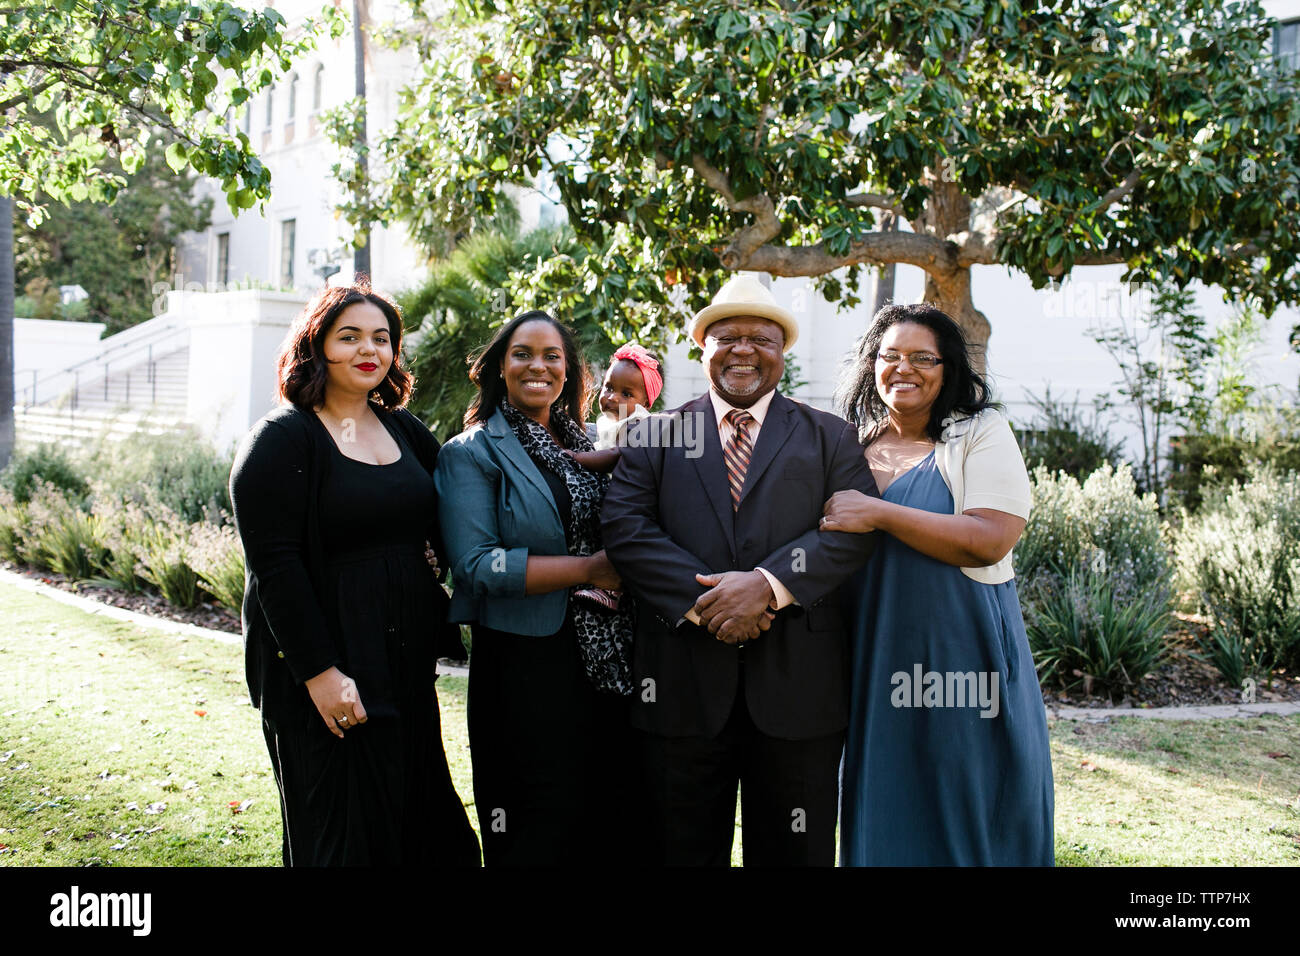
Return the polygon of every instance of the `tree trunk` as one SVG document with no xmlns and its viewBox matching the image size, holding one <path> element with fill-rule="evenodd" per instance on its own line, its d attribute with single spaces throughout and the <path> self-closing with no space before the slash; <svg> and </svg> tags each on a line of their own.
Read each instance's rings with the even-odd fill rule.
<svg viewBox="0 0 1300 956">
<path fill-rule="evenodd" d="M 873 316 L 885 306 L 893 302 L 895 290 L 896 267 L 894 263 L 887 263 L 877 269 L 877 274 L 874 301 Z M 880 227 L 881 231 L 896 231 L 898 227 L 898 216 L 892 212 L 885 212 L 882 218 Z"/>
<path fill-rule="evenodd" d="M 364 32 L 365 12 L 362 0 L 354 0 L 353 7 L 354 50 L 355 62 L 355 94 L 359 101 L 359 123 L 356 156 L 358 190 L 365 190 L 368 171 L 366 150 L 367 134 L 365 56 L 365 39 Z M 372 272 L 369 225 L 363 222 L 357 226 L 358 235 L 354 238 L 358 242 L 354 250 L 354 282 L 365 276 L 368 280 Z"/>
<path fill-rule="evenodd" d="M 971 294 L 970 267 L 957 267 L 949 272 L 938 275 L 927 272 L 923 300 L 944 311 L 961 326 L 969 345 L 972 361 L 981 372 L 986 369 L 987 343 L 991 333 L 991 326 L 986 317 L 974 305 Z"/>
<path fill-rule="evenodd" d="M 0 470 L 7 465 L 12 454 L 15 439 L 14 416 L 14 367 L 13 326 L 15 301 L 14 282 L 13 205 L 12 198 L 0 197 Z"/>
<path fill-rule="evenodd" d="M 987 343 L 992 329 L 987 319 L 974 305 L 971 293 L 970 267 L 958 265 L 958 246 L 949 238 L 969 231 L 972 201 L 955 182 L 945 178 L 947 167 L 942 170 L 927 170 L 926 183 L 933 190 L 921 216 L 912 223 L 914 231 L 931 235 L 948 241 L 949 255 L 932 269 L 927 269 L 923 300 L 944 311 L 961 326 L 970 346 L 972 361 L 980 371 L 985 370 Z"/>
</svg>

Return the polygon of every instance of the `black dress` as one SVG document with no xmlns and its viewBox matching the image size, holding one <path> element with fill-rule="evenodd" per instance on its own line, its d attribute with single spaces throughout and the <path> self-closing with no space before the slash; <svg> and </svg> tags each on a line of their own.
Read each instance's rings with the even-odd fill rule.
<svg viewBox="0 0 1300 956">
<path fill-rule="evenodd" d="M 540 637 L 508 633 L 474 623 L 469 683 L 468 724 L 474 768 L 474 788 L 485 866 L 634 865 L 640 860 L 643 813 L 635 784 L 635 754 L 625 698 L 598 692 L 586 678 L 570 613 L 566 613 L 564 624 L 555 634 Z M 564 528 L 569 526 L 571 500 L 563 481 L 545 468 L 539 469 L 554 498 Z"/>
<path fill-rule="evenodd" d="M 284 706 L 264 712 L 264 729 L 281 793 L 285 832 L 285 862 L 289 865 L 478 865 L 478 845 L 450 776 L 442 744 L 436 690 L 436 642 L 446 611 L 445 597 L 424 557 L 425 536 L 436 523 L 436 494 L 431 476 L 397 427 L 380 415 L 402 452 L 398 461 L 388 465 L 371 465 L 346 457 L 328 437 L 328 463 L 318 489 L 320 576 L 317 598 L 332 635 L 338 669 L 353 679 L 369 720 L 340 739 L 330 733 L 302 686 Z"/>
</svg>

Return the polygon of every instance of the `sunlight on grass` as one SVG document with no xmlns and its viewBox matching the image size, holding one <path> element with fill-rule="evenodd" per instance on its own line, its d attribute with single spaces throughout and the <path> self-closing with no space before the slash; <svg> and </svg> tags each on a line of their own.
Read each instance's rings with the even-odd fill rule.
<svg viewBox="0 0 1300 956">
<path fill-rule="evenodd" d="M 281 840 L 278 802 L 257 714 L 248 703 L 241 648 L 201 638 L 147 631 L 86 614 L 24 590 L 0 583 L 0 833 L 0 865 L 279 865 Z M 1239 720 L 1174 722 L 1117 717 L 1104 724 L 1051 720 L 1052 753 L 1056 785 L 1056 842 L 1058 865 L 1300 865 L 1300 716 Z M 445 746 L 454 781 L 477 829 L 465 719 L 466 679 L 445 677 L 438 680 Z M 743 858 L 738 827 L 732 863 Z"/>
</svg>

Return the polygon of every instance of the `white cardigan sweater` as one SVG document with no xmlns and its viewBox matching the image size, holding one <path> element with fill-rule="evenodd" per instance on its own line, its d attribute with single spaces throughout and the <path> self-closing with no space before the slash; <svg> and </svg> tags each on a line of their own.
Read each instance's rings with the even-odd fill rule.
<svg viewBox="0 0 1300 956">
<path fill-rule="evenodd" d="M 971 417 L 945 419 L 941 437 L 935 448 L 935 457 L 938 468 L 953 497 L 955 515 L 973 509 L 991 509 L 1028 519 L 1031 505 L 1031 488 L 1026 468 L 1017 442 L 1006 419 L 995 409 L 989 408 Z M 1013 579 L 1012 552 L 1008 553 L 1002 560 L 991 566 L 960 569 L 970 578 L 988 584 L 998 584 Z"/>
</svg>

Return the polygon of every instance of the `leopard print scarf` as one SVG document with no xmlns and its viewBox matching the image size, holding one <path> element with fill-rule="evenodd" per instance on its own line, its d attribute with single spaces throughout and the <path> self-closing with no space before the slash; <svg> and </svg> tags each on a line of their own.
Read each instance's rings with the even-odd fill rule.
<svg viewBox="0 0 1300 956">
<path fill-rule="evenodd" d="M 608 476 L 585 469 L 564 453 L 546 429 L 503 399 L 500 408 L 524 449 L 535 463 L 563 480 L 571 499 L 570 518 L 567 530 L 571 556 L 589 556 L 603 548 L 600 524 L 601 505 L 610 480 Z M 624 591 L 617 611 L 571 599 L 568 605 L 587 679 L 599 690 L 625 696 L 633 692 L 630 663 L 633 634 L 633 611 L 631 595 Z M 576 451 L 592 450 L 593 446 L 583 427 L 577 423 L 557 404 L 551 409 L 551 422 L 566 448 Z"/>
</svg>

